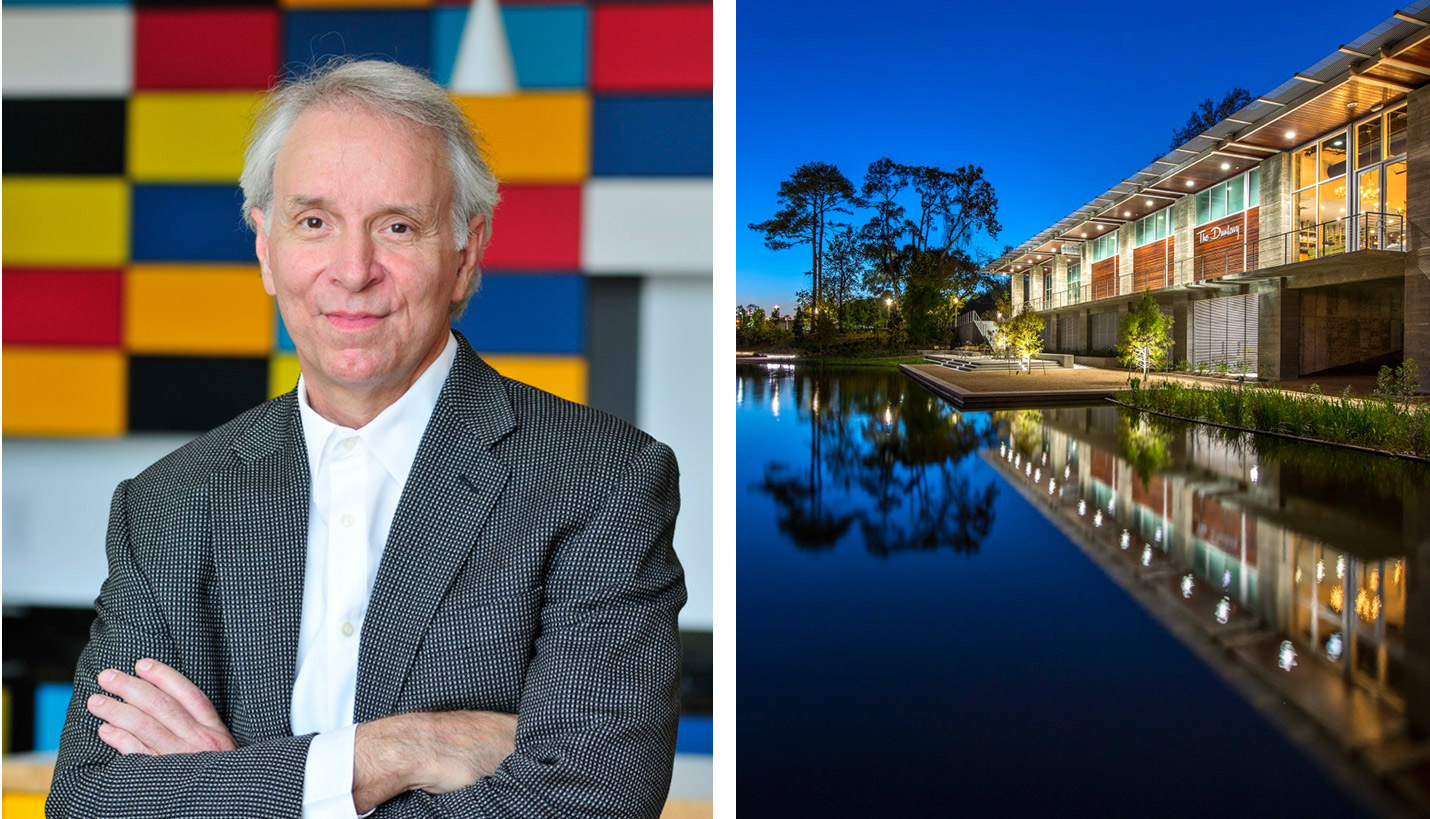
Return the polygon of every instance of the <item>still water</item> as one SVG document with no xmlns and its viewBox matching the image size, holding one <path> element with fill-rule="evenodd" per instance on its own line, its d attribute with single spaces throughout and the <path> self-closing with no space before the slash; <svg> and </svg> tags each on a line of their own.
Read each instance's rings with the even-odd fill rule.
<svg viewBox="0 0 1430 819">
<path fill-rule="evenodd" d="M 960 413 L 899 373 L 743 364 L 737 367 L 738 595 L 738 805 L 741 816 L 1152 815 L 1176 814 L 1361 816 L 1386 803 L 1347 772 L 1341 747 L 1392 748 L 1426 718 L 1427 630 L 1430 602 L 1407 594 L 1411 573 L 1428 571 L 1425 467 L 1348 452 L 1156 422 L 1112 406 Z"/>
</svg>

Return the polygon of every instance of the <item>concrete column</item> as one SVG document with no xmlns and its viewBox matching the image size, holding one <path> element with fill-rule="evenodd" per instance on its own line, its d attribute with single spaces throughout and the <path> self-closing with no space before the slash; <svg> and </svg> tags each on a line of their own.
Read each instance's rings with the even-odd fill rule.
<svg viewBox="0 0 1430 819">
<path fill-rule="evenodd" d="M 1129 223 L 1118 228 L 1118 237 L 1117 242 L 1119 253 L 1117 294 L 1131 293 L 1132 284 L 1133 258 L 1135 246 L 1135 223 Z"/>
<path fill-rule="evenodd" d="M 1181 197 L 1173 206 L 1174 266 L 1176 284 L 1184 284 L 1193 280 L 1192 270 L 1195 209 L 1195 195 Z"/>
<path fill-rule="evenodd" d="M 1272 381 L 1289 380 L 1300 376 L 1300 291 L 1284 289 L 1280 279 L 1258 282 L 1252 291 L 1257 295 L 1258 315 L 1258 373 L 1260 378 Z"/>
<path fill-rule="evenodd" d="M 1291 211 L 1292 203 L 1289 192 L 1291 154 L 1285 152 L 1271 156 L 1260 164 L 1259 247 L 1259 268 L 1273 267 L 1286 263 L 1287 242 L 1283 234 L 1292 229 L 1294 215 Z"/>
<path fill-rule="evenodd" d="M 1021 312 L 1023 300 L 1023 273 L 1019 272 L 1015 270 L 1010 276 L 1009 282 L 1011 290 L 1011 305 L 1012 313 L 1016 315 Z"/>
<path fill-rule="evenodd" d="M 1192 330 L 1190 301 L 1187 297 L 1179 295 L 1175 297 L 1170 310 L 1173 320 L 1172 333 L 1173 337 L 1172 362 L 1183 361 L 1191 361 L 1193 354 L 1193 335 Z"/>
<path fill-rule="evenodd" d="M 1061 306 L 1068 303 L 1067 290 L 1067 258 L 1059 254 L 1053 258 L 1053 268 L 1054 282 L 1052 286 L 1056 301 L 1056 306 Z"/>
<path fill-rule="evenodd" d="M 1430 389 L 1430 85 L 1410 93 L 1408 98 L 1407 211 L 1409 249 L 1405 271 L 1404 312 L 1404 356 L 1415 360 L 1421 371 L 1420 390 Z"/>
</svg>

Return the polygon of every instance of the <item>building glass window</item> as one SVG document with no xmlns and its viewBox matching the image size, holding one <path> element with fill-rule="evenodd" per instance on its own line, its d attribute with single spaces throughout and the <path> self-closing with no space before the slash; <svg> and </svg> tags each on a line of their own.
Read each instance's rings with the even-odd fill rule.
<svg viewBox="0 0 1430 819">
<path fill-rule="evenodd" d="M 1200 226 L 1225 217 L 1239 213 L 1250 207 L 1259 206 L 1259 168 L 1254 168 L 1249 172 L 1227 181 L 1213 186 L 1196 194 L 1196 225 Z"/>
<path fill-rule="evenodd" d="M 1406 147 L 1406 108 L 1401 106 L 1392 111 L 1380 113 L 1325 136 L 1294 153 L 1293 189 L 1298 235 L 1298 258 L 1302 260 L 1358 249 L 1403 249 L 1405 229 L 1404 154 Z M 1347 140 L 1354 136 L 1355 174 L 1347 174 Z M 1306 172 L 1309 167 L 1317 171 L 1314 179 Z"/>
<path fill-rule="evenodd" d="M 1322 140 L 1319 147 L 1318 181 L 1325 181 L 1342 176 L 1346 173 L 1346 136 L 1343 131 L 1332 135 Z"/>
<path fill-rule="evenodd" d="M 1356 129 L 1357 159 L 1356 168 L 1363 168 L 1380 161 L 1382 157 L 1382 119 L 1378 117 L 1359 124 Z"/>
<path fill-rule="evenodd" d="M 1095 262 L 1117 255 L 1117 231 L 1114 231 L 1094 239 L 1092 243 L 1090 261 Z"/>
<path fill-rule="evenodd" d="M 1081 283 L 1081 267 L 1080 262 L 1069 262 L 1067 270 L 1067 283 L 1068 299 L 1069 303 L 1077 303 L 1079 299 Z"/>
<path fill-rule="evenodd" d="M 1392 157 L 1404 154 L 1406 150 L 1407 141 L 1407 110 L 1404 106 L 1386 115 L 1387 123 L 1386 129 L 1388 140 L 1387 157 Z"/>
<path fill-rule="evenodd" d="M 1171 218 L 1171 208 L 1166 208 L 1138 220 L 1135 225 L 1135 246 L 1141 246 L 1156 241 L 1165 239 L 1169 235 Z"/>
</svg>

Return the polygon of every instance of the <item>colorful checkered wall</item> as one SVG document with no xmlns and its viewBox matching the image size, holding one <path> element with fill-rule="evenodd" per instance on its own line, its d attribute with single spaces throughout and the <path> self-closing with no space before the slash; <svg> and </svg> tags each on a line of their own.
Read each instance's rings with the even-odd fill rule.
<svg viewBox="0 0 1430 819">
<path fill-rule="evenodd" d="M 4 430 L 7 435 L 120 435 L 130 431 L 205 430 L 291 386 L 298 375 L 292 344 L 258 279 L 251 235 L 240 222 L 238 186 L 242 143 L 258 94 L 286 69 L 337 54 L 385 56 L 450 82 L 469 13 L 469 6 L 395 1 L 192 4 L 7 3 L 3 7 L 4 172 L 3 249 Z M 591 361 L 592 293 L 604 278 L 709 273 L 709 176 L 711 172 L 711 6 L 700 3 L 572 3 L 507 1 L 499 12 L 519 88 L 511 94 L 455 97 L 483 133 L 503 189 L 481 293 L 458 325 L 499 370 L 576 400 L 588 400 L 589 382 L 605 366 L 620 371 L 636 363 Z"/>
<path fill-rule="evenodd" d="M 258 95 L 282 73 L 334 54 L 382 56 L 426 70 L 450 88 L 471 51 L 471 31 L 497 0 L 478 0 L 475 6 L 418 0 L 284 0 L 280 2 L 5 2 L 0 8 L 3 41 L 3 372 L 5 600 L 21 605 L 88 605 L 104 576 L 104 516 L 112 487 L 186 439 L 292 386 L 298 373 L 291 342 L 259 280 L 251 234 L 241 222 L 237 184 L 243 139 Z M 708 2 L 548 2 L 506 0 L 495 10 L 516 86 L 503 93 L 452 92 L 482 132 L 503 187 L 481 291 L 458 326 L 498 370 L 559 394 L 616 412 L 672 445 L 681 462 L 683 507 L 675 538 L 691 591 L 682 626 L 709 629 L 713 623 L 711 385 L 712 8 Z"/>
</svg>

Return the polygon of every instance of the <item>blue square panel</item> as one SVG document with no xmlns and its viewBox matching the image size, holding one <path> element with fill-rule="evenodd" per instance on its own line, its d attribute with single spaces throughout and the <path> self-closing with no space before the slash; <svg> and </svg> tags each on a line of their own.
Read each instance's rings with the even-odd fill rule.
<svg viewBox="0 0 1430 819">
<path fill-rule="evenodd" d="M 455 62 L 468 13 L 469 6 L 442 6 L 434 9 L 431 13 L 431 45 L 430 58 L 432 79 L 445 87 L 450 84 Z"/>
<path fill-rule="evenodd" d="M 242 193 L 237 187 L 204 185 L 134 185 L 132 192 L 132 231 L 131 258 L 135 261 L 202 261 L 256 263 L 254 235 L 241 220 Z"/>
<path fill-rule="evenodd" d="M 330 11 L 290 12 L 285 15 L 285 45 L 284 58 L 286 66 L 315 64 L 330 56 L 349 56 L 363 58 L 387 58 L 414 68 L 426 70 L 430 67 L 431 29 L 431 12 L 427 10 Z"/>
<path fill-rule="evenodd" d="M 519 85 L 523 88 L 583 87 L 586 82 L 587 48 L 587 11 L 584 6 L 542 5 L 504 7 L 503 16 Z"/>
<path fill-rule="evenodd" d="M 465 334 L 475 349 L 492 353 L 582 354 L 584 350 L 585 294 L 584 277 L 578 273 L 515 273 L 509 274 L 484 272 L 480 290 L 454 327 Z"/>
<path fill-rule="evenodd" d="M 73 694 L 73 685 L 69 683 L 49 682 L 41 682 L 35 686 L 34 739 L 34 750 L 38 752 L 57 751 L 68 707 Z"/>
<path fill-rule="evenodd" d="M 707 176 L 713 173 L 713 105 L 710 97 L 596 97 L 593 108 L 592 176 Z"/>
<path fill-rule="evenodd" d="M 509 6 L 501 11 L 519 88 L 577 88 L 585 86 L 587 58 L 587 11 L 583 5 L 538 5 Z M 468 13 L 468 6 L 438 7 L 432 13 L 432 77 L 445 86 L 450 83 Z"/>
</svg>

